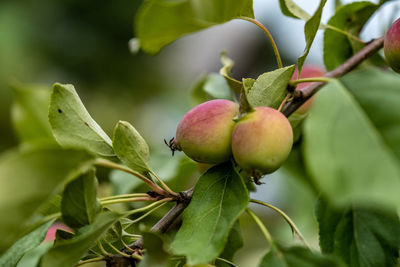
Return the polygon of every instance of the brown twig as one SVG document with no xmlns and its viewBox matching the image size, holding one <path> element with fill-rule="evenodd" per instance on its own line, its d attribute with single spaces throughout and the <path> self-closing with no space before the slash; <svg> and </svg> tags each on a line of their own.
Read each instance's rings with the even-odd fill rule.
<svg viewBox="0 0 400 267">
<path fill-rule="evenodd" d="M 325 74 L 324 77 L 332 78 L 336 78 L 340 77 L 349 72 L 359 65 L 361 62 L 375 53 L 382 48 L 384 42 L 384 38 L 380 37 L 370 42 L 362 49 L 346 61 L 341 65 L 335 69 Z M 320 82 L 316 82 L 302 89 L 301 93 L 294 93 L 295 96 L 292 101 L 287 103 L 283 109 L 282 113 L 288 117 L 321 88 L 325 83 Z"/>
</svg>

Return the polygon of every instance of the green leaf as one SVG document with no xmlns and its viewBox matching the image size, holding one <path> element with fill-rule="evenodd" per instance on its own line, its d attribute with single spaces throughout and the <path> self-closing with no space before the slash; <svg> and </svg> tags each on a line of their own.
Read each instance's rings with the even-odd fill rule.
<svg viewBox="0 0 400 267">
<path fill-rule="evenodd" d="M 339 81 L 332 81 L 317 94 L 304 125 L 304 133 L 305 143 L 304 152 L 307 166 L 316 185 L 333 203 L 342 204 L 357 202 L 370 203 L 379 203 L 400 206 L 400 166 L 391 147 L 387 144 L 354 98 Z M 370 80 L 376 77 L 363 77 Z"/>
<path fill-rule="evenodd" d="M 233 259 L 234 255 L 239 249 L 243 247 L 243 242 L 242 233 L 239 222 L 237 220 L 230 232 L 225 247 L 223 251 L 219 256 L 219 258 L 222 258 L 230 261 Z M 232 266 L 222 261 L 216 261 L 216 263 L 215 263 L 217 267 L 227 267 Z"/>
<path fill-rule="evenodd" d="M 306 21 L 307 20 L 311 17 L 311 16 L 293 1 L 291 0 L 279 0 L 280 7 L 283 14 L 289 17 L 295 18 L 299 18 Z"/>
<path fill-rule="evenodd" d="M 113 147 L 115 152 L 120 160 L 125 164 L 132 169 L 145 173 L 150 171 L 149 161 L 150 157 L 149 152 L 149 148 L 146 142 L 143 138 L 131 124 L 127 122 L 123 121 L 119 121 L 116 126 L 114 130 L 113 139 Z"/>
<path fill-rule="evenodd" d="M 379 132 L 387 145 L 397 157 L 400 163 L 400 135 L 398 134 L 400 131 L 400 107 L 397 100 L 400 99 L 400 75 L 376 69 L 370 68 L 347 74 L 340 80 L 351 92 L 357 100 L 365 112 L 369 119 L 373 122 L 374 126 Z"/>
<path fill-rule="evenodd" d="M 49 118 L 53 133 L 58 143 L 63 146 L 84 148 L 101 156 L 107 157 L 111 157 L 115 156 L 110 139 L 107 135 L 95 121 L 91 117 L 84 106 L 74 88 L 73 85 L 64 85 L 56 83 L 53 87 L 50 100 L 49 114 Z"/>
<path fill-rule="evenodd" d="M 364 45 L 343 34 L 329 28 L 329 26 L 333 26 L 350 34 L 358 36 L 364 25 L 372 15 L 380 6 L 370 2 L 364 1 L 360 2 L 355 2 L 340 7 L 328 22 L 328 26 L 325 31 L 324 36 L 324 62 L 327 70 L 331 70 L 342 64 L 356 52 L 361 49 Z"/>
<path fill-rule="evenodd" d="M 194 105 L 197 105 L 210 100 L 215 99 L 224 99 L 233 100 L 233 95 L 230 88 L 227 83 L 227 82 L 222 75 L 215 73 L 211 73 L 207 75 L 202 75 L 200 79 L 194 84 L 192 91 L 192 98 Z"/>
<path fill-rule="evenodd" d="M 50 88 L 41 87 L 25 86 L 17 84 L 12 86 L 14 99 L 11 111 L 11 119 L 15 130 L 21 142 L 49 141 L 55 143 L 55 142 L 48 119 L 48 108 L 50 96 Z"/>
<path fill-rule="evenodd" d="M 45 203 L 40 207 L 39 212 L 42 216 L 46 216 L 54 214 L 60 212 L 61 208 L 61 202 L 62 198 L 61 195 L 54 195 L 50 200 Z"/>
<path fill-rule="evenodd" d="M 241 82 L 231 77 L 231 71 L 234 65 L 234 61 L 228 57 L 226 52 L 222 52 L 220 58 L 221 62 L 223 66 L 220 70 L 219 72 L 226 80 L 228 84 L 228 85 L 232 90 L 234 92 L 237 94 L 240 94 L 243 86 Z"/>
<path fill-rule="evenodd" d="M 93 167 L 83 170 L 79 170 L 68 182 L 63 191 L 61 205 L 62 219 L 67 225 L 74 228 L 78 228 L 93 222 L 96 216 L 101 210 L 101 205 L 97 198 L 97 189 L 98 183 L 95 174 L 95 169 Z"/>
<path fill-rule="evenodd" d="M 241 178 L 233 168 L 231 163 L 228 162 L 211 168 L 204 174 L 200 178 L 195 187 L 193 197 L 188 207 L 183 214 L 183 222 L 171 246 L 174 253 L 178 255 L 185 255 L 189 265 L 192 265 L 209 262 L 214 259 L 222 252 L 227 240 L 230 231 L 238 217 L 248 205 L 249 198 L 247 190 Z"/>
<path fill-rule="evenodd" d="M 46 242 L 41 244 L 37 247 L 25 253 L 23 257 L 21 259 L 16 266 L 17 267 L 34 267 L 39 266 L 41 257 L 53 246 L 53 242 Z"/>
<path fill-rule="evenodd" d="M 182 0 L 178 1 L 158 0 L 147 0 L 142 5 L 138 11 L 136 16 L 134 25 L 136 37 L 140 39 L 141 48 L 148 53 L 157 53 L 166 45 L 186 34 L 198 31 L 214 25 L 221 24 L 233 19 L 243 16 L 254 18 L 253 8 L 252 0 L 236 0 L 234 3 L 229 0 Z"/>
<path fill-rule="evenodd" d="M 323 253 L 330 253 L 339 256 L 350 266 L 364 267 L 371 266 L 397 266 L 397 260 L 399 256 L 400 238 L 400 223 L 399 218 L 395 210 L 389 210 L 373 208 L 366 208 L 354 207 L 346 209 L 338 209 L 331 206 L 325 200 L 321 199 L 317 202 L 316 210 L 316 214 L 319 225 L 320 246 Z"/>
<path fill-rule="evenodd" d="M 164 240 L 158 235 L 154 233 L 147 232 L 142 233 L 144 243 L 144 247 L 146 250 L 143 260 L 141 260 L 138 266 L 141 267 L 163 267 L 167 266 L 168 262 L 169 253 L 165 250 L 164 245 Z"/>
<path fill-rule="evenodd" d="M 29 233 L 21 238 L 10 247 L 0 258 L 0 266 L 5 267 L 11 267 L 15 266 L 25 253 L 34 248 L 40 245 L 40 244 L 44 239 L 49 228 L 54 221 L 52 220 L 43 224 L 39 227 Z"/>
<path fill-rule="evenodd" d="M 327 267 L 344 267 L 345 265 L 331 256 L 329 256 L 311 252 L 310 250 L 304 247 L 295 246 L 286 248 L 280 245 L 276 245 L 271 247 L 271 248 L 263 258 L 260 263 L 258 267 L 318 267 L 322 266 Z"/>
<path fill-rule="evenodd" d="M 0 221 L 0 253 L 6 249 L 23 233 L 27 226 L 23 223 L 28 221 L 39 207 L 48 200 L 57 188 L 64 182 L 71 170 L 91 157 L 86 152 L 72 149 L 48 148 L 43 148 L 35 150 L 15 151 L 4 155 L 0 159 L 0 213 L 3 217 Z"/>
<path fill-rule="evenodd" d="M 304 28 L 306 42 L 306 46 L 304 51 L 302 55 L 298 58 L 298 64 L 297 64 L 299 75 L 300 75 L 303 65 L 310 50 L 320 25 L 322 13 L 327 0 L 321 0 L 319 5 L 317 9 L 311 18 L 306 21 Z"/>
<path fill-rule="evenodd" d="M 41 262 L 41 267 L 51 267 L 55 266 L 60 267 L 68 267 L 72 266 L 80 260 L 85 254 L 101 237 L 121 216 L 122 215 L 112 212 L 105 212 L 98 215 L 93 223 L 82 228 L 79 231 L 73 238 L 65 240 L 58 241 L 57 244 L 44 255 Z"/>
<path fill-rule="evenodd" d="M 263 74 L 258 77 L 251 88 L 245 88 L 249 102 L 254 106 L 265 106 L 274 108 L 278 108 L 284 98 L 286 94 L 286 88 L 290 80 L 295 69 L 295 64 L 287 67 L 282 68 L 269 72 Z"/>
</svg>

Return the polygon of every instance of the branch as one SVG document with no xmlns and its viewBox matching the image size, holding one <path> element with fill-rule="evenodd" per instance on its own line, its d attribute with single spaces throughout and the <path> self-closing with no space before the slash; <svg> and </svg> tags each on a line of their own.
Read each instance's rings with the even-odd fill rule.
<svg viewBox="0 0 400 267">
<path fill-rule="evenodd" d="M 355 68 L 363 61 L 375 53 L 382 48 L 385 38 L 381 37 L 370 42 L 362 49 L 346 61 L 341 65 L 335 69 L 325 74 L 324 77 L 332 78 L 336 78 L 340 77 L 349 72 Z M 294 99 L 290 102 L 286 104 L 282 112 L 287 118 L 296 110 L 306 101 L 314 95 L 325 83 L 320 82 L 316 82 L 304 88 L 300 91 L 296 90 Z"/>
<path fill-rule="evenodd" d="M 187 190 L 179 193 L 180 198 L 175 206 L 168 211 L 151 229 L 150 231 L 157 233 L 165 233 L 177 218 L 181 215 L 184 210 L 188 205 L 191 199 L 193 194 L 194 188 L 192 188 Z M 134 259 L 122 257 L 120 254 L 114 254 L 116 255 L 111 255 L 106 259 L 107 263 L 107 267 L 123 267 L 134 266 L 135 262 Z M 141 238 L 129 245 L 129 249 L 123 249 L 122 251 L 127 254 L 132 254 L 131 250 L 139 251 L 143 249 L 143 239 Z"/>
</svg>

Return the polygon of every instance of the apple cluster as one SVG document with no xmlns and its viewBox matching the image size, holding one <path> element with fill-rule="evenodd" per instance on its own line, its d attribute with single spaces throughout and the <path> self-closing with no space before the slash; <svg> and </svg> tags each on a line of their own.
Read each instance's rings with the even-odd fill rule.
<svg viewBox="0 0 400 267">
<path fill-rule="evenodd" d="M 220 99 L 205 102 L 195 107 L 186 114 L 178 125 L 175 137 L 172 144 L 176 150 L 182 150 L 187 156 L 200 163 L 217 164 L 227 161 L 233 156 L 236 162 L 242 169 L 252 173 L 266 174 L 271 173 L 280 167 L 290 153 L 293 141 L 292 129 L 288 120 L 280 111 L 267 107 L 258 107 L 252 112 L 246 114 L 237 121 L 233 120 L 239 114 L 239 108 L 238 104 L 228 100 Z"/>
</svg>

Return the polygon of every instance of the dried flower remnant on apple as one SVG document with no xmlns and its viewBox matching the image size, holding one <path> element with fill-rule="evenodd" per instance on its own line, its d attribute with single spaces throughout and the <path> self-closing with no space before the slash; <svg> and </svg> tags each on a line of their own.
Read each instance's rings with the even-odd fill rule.
<svg viewBox="0 0 400 267">
<path fill-rule="evenodd" d="M 395 71 L 399 73 L 400 73 L 400 18 L 398 18 L 390 27 L 386 33 L 384 37 L 384 52 L 386 60 L 390 67 Z"/>
</svg>

